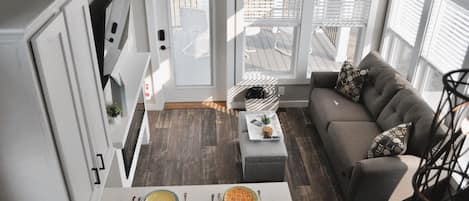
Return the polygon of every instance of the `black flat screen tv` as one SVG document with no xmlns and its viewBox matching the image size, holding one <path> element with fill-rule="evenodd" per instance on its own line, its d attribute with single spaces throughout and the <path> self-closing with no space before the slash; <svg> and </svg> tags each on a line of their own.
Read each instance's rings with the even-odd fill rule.
<svg viewBox="0 0 469 201">
<path fill-rule="evenodd" d="M 111 4 L 112 0 L 94 0 L 89 4 L 92 25 L 94 38 L 98 64 L 99 66 L 99 70 L 101 78 L 101 82 L 103 89 L 110 75 L 104 75 L 104 62 L 105 40 L 106 25 L 107 23 L 106 18 L 107 12 L 106 12 Z"/>
</svg>

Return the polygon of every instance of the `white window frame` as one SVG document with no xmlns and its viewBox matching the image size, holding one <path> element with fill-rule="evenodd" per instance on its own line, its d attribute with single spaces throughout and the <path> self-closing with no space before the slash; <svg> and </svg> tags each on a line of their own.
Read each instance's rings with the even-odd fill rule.
<svg viewBox="0 0 469 201">
<path fill-rule="evenodd" d="M 428 79 L 429 69 L 421 68 L 419 66 L 419 62 L 422 60 L 427 61 L 422 56 L 425 35 L 427 31 L 430 18 L 432 14 L 431 11 L 433 4 L 435 0 L 425 0 L 422 15 L 420 21 L 415 43 L 413 47 L 413 53 L 411 57 L 412 59 L 407 79 L 421 92 L 422 92 L 426 80 Z M 398 35 L 394 34 L 386 36 L 388 30 L 390 25 L 390 20 L 388 16 L 385 23 L 384 31 L 381 43 L 380 51 L 382 55 L 388 62 L 390 58 L 392 58 L 391 52 L 393 47 L 388 46 L 395 43 L 390 43 L 385 40 L 391 40 Z M 467 51 L 465 57 L 464 62 L 461 68 L 469 69 L 469 51 Z M 391 11 L 394 0 L 389 0 L 388 13 Z M 434 67 L 433 69 L 439 72 L 445 74 Z"/>
<path fill-rule="evenodd" d="M 307 6 L 312 6 L 312 1 L 304 0 L 300 15 L 302 15 L 301 19 L 298 25 L 295 26 L 294 31 L 294 38 L 292 50 L 292 56 L 290 65 L 291 71 L 288 73 L 276 74 L 265 72 L 261 73 L 267 77 L 272 77 L 276 79 L 278 84 L 305 84 L 310 83 L 306 76 L 302 77 L 302 74 L 306 75 L 307 69 L 307 60 L 305 65 L 303 65 L 304 61 L 303 57 L 308 57 L 305 56 L 303 51 L 299 51 L 305 46 L 299 42 L 305 37 L 309 37 L 304 34 L 305 30 L 309 28 L 307 27 L 305 21 L 305 15 L 313 13 L 306 11 Z M 235 5 L 237 10 L 236 15 L 236 31 L 237 35 L 236 39 L 235 58 L 235 85 L 239 85 L 243 80 L 243 76 L 245 72 L 244 61 L 244 48 L 245 40 L 243 9 L 238 9 L 244 7 L 244 0 L 234 0 L 236 1 Z M 308 27 L 311 29 L 311 26 Z M 306 47 L 306 49 L 310 47 Z"/>
<path fill-rule="evenodd" d="M 280 85 L 288 85 L 309 84 L 310 82 L 309 76 L 307 76 L 308 68 L 308 52 L 313 26 L 312 20 L 313 12 L 313 0 L 303 0 L 301 14 L 300 22 L 295 31 L 295 45 L 292 50 L 291 73 L 279 75 L 280 74 L 266 74 L 266 76 L 274 77 Z M 236 33 L 234 56 L 234 70 L 235 74 L 234 79 L 234 85 L 240 85 L 244 72 L 244 48 L 239 48 L 244 46 L 244 26 L 240 26 L 244 24 L 243 14 L 243 10 L 238 8 L 243 8 L 244 0 L 235 0 L 235 20 L 235 35 Z M 354 60 L 356 65 L 370 50 L 378 49 L 380 40 L 376 39 L 377 35 L 381 35 L 381 33 L 377 33 L 377 27 L 381 27 L 382 23 L 377 19 L 370 17 L 369 18 L 366 26 L 362 28 L 358 35 L 356 51 Z M 377 11 L 383 2 L 379 0 L 372 0 L 370 7 L 370 16 L 378 15 Z"/>
</svg>

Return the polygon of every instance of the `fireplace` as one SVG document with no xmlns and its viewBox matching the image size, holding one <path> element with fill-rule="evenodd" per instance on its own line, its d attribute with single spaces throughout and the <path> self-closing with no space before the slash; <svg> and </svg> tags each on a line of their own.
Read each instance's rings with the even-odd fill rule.
<svg viewBox="0 0 469 201">
<path fill-rule="evenodd" d="M 140 131 L 142 128 L 142 120 L 143 122 L 145 112 L 145 108 L 143 103 L 139 103 L 136 108 L 134 113 L 127 137 L 124 147 L 121 151 L 122 153 L 125 171 L 126 177 L 129 178 L 131 167 L 133 163 L 134 157 L 139 157 L 134 155 L 136 150 L 139 137 Z"/>
</svg>

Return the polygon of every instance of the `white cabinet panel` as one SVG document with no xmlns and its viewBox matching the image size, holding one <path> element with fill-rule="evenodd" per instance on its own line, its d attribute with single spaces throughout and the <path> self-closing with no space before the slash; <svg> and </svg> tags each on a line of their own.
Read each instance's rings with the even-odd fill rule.
<svg viewBox="0 0 469 201">
<path fill-rule="evenodd" d="M 87 151 L 85 149 L 88 139 L 86 139 L 86 130 L 82 129 L 82 119 L 80 105 L 77 97 L 76 82 L 73 70 L 74 68 L 70 51 L 70 46 L 63 14 L 59 14 L 47 24 L 31 39 L 31 44 L 33 49 L 47 107 L 53 133 L 61 160 L 63 170 L 65 175 L 65 179 L 68 184 L 70 193 L 74 201 L 90 201 L 93 190 L 94 179 L 92 174 Z"/>
<path fill-rule="evenodd" d="M 0 200 L 5 201 L 44 200 L 59 200 L 68 201 L 68 196 L 67 191 L 54 145 L 52 137 L 49 131 L 48 121 L 44 119 L 46 117 L 40 96 L 40 92 L 33 68 L 25 61 L 28 58 L 29 46 L 16 40 L 5 40 L 3 36 L 0 40 L 0 136 Z M 52 188 L 54 193 L 49 192 Z"/>
<path fill-rule="evenodd" d="M 100 169 L 104 170 L 103 166 L 110 163 L 110 143 L 107 134 L 107 116 L 105 112 L 105 105 L 99 75 L 99 70 L 96 55 L 87 1 L 81 0 L 76 0 L 68 3 L 64 8 L 64 14 L 69 35 L 73 61 L 75 65 L 75 72 L 78 83 L 78 89 L 80 93 L 79 97 L 82 104 L 80 105 L 81 109 L 84 113 L 85 124 L 85 128 L 92 146 L 92 156 L 96 161 Z"/>
</svg>

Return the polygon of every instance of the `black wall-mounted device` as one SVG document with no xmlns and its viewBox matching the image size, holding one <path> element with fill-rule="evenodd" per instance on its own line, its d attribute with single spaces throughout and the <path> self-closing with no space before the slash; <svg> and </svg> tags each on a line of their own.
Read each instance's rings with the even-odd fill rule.
<svg viewBox="0 0 469 201">
<path fill-rule="evenodd" d="M 118 24 L 115 22 L 113 22 L 112 25 L 111 29 L 111 33 L 115 34 L 117 29 Z"/>
<path fill-rule="evenodd" d="M 158 40 L 161 41 L 165 41 L 165 31 L 163 30 L 159 30 L 158 33 Z"/>
</svg>

